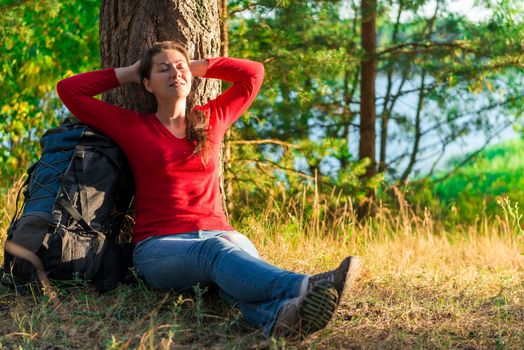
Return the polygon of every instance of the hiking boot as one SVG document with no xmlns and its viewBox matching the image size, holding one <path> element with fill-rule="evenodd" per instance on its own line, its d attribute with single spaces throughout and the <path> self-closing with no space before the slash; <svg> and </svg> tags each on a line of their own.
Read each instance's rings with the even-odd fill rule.
<svg viewBox="0 0 524 350">
<path fill-rule="evenodd" d="M 291 340 L 300 340 L 326 327 L 329 322 L 332 318 L 339 302 L 337 291 L 332 283 L 328 282 L 319 282 L 310 289 L 305 295 L 291 299 L 283 305 L 279 313 L 271 334 L 274 338 L 285 337 Z"/>
<path fill-rule="evenodd" d="M 342 261 L 338 268 L 330 271 L 313 275 L 309 277 L 307 289 L 308 291 L 318 284 L 327 282 L 332 284 L 336 290 L 338 295 L 338 302 L 340 302 L 344 295 L 344 290 L 349 290 L 352 286 L 358 276 L 360 268 L 360 259 L 356 256 L 349 256 Z"/>
</svg>

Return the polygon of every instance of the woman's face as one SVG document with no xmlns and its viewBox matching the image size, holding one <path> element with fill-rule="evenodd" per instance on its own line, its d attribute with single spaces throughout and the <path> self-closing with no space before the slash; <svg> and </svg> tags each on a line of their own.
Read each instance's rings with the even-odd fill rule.
<svg viewBox="0 0 524 350">
<path fill-rule="evenodd" d="M 150 78 L 144 78 L 143 81 L 145 88 L 159 98 L 185 98 L 189 95 L 191 88 L 191 83 L 192 75 L 188 63 L 183 54 L 178 51 L 172 49 L 168 49 L 160 52 L 153 56 Z"/>
</svg>

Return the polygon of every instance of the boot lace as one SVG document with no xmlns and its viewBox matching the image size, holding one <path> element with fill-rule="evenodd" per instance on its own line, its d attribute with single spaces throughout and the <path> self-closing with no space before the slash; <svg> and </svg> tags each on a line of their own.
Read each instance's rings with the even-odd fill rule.
<svg viewBox="0 0 524 350">
<path fill-rule="evenodd" d="M 308 286 L 310 288 L 315 285 L 321 282 L 327 282 L 334 283 L 335 277 L 335 275 L 332 270 L 327 272 L 321 273 L 313 275 L 309 277 Z"/>
</svg>

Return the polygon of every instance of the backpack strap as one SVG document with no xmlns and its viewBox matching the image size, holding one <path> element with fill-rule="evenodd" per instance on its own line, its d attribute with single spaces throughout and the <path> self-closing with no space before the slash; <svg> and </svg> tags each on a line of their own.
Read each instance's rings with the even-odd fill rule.
<svg viewBox="0 0 524 350">
<path fill-rule="evenodd" d="M 73 207 L 71 203 L 64 198 L 58 198 L 57 203 L 72 217 L 85 229 L 89 231 L 96 232 L 98 232 L 97 231 L 93 229 L 81 214 Z"/>
<path fill-rule="evenodd" d="M 78 183 L 79 189 L 80 207 L 82 212 L 81 215 L 85 222 L 88 223 L 88 221 L 84 219 L 89 217 L 89 208 L 88 201 L 87 190 L 85 185 L 87 181 L 84 170 L 84 159 L 85 153 L 84 148 L 81 144 L 76 147 L 74 158 L 75 160 L 75 175 Z"/>
<path fill-rule="evenodd" d="M 18 258 L 23 259 L 31 263 L 35 267 L 37 275 L 38 280 L 42 287 L 44 294 L 48 296 L 51 302 L 57 307 L 60 303 L 56 293 L 54 290 L 47 277 L 44 266 L 40 258 L 36 254 L 22 246 L 16 243 L 9 241 L 5 241 L 5 251 L 14 256 Z M 11 270 L 11 276 L 13 275 Z M 13 285 L 17 285 L 14 282 Z"/>
</svg>

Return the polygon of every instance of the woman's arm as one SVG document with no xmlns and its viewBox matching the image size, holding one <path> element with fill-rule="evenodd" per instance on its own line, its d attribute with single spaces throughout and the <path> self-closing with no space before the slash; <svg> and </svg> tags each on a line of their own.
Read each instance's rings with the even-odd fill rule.
<svg viewBox="0 0 524 350">
<path fill-rule="evenodd" d="M 139 70 L 140 64 L 140 60 L 130 66 L 118 68 L 115 69 L 115 74 L 121 86 L 122 85 L 132 83 L 136 83 L 140 84 L 141 80 Z"/>
<path fill-rule="evenodd" d="M 190 64 L 190 70 L 193 76 L 198 77 L 203 77 L 206 75 L 208 67 L 208 60 L 199 60 L 195 61 L 191 61 Z"/>
<path fill-rule="evenodd" d="M 219 79 L 234 83 L 225 92 L 207 104 L 222 123 L 225 131 L 232 124 L 247 110 L 255 98 L 262 84 L 264 75 L 264 66 L 260 63 L 253 61 L 241 59 L 220 57 L 208 59 L 208 67 L 203 77 Z"/>
<path fill-rule="evenodd" d="M 79 74 L 62 80 L 57 85 L 57 92 L 64 104 L 76 118 L 102 132 L 118 142 L 122 140 L 126 137 L 125 133 L 129 125 L 138 117 L 138 113 L 121 108 L 101 101 L 93 97 L 99 94 L 124 84 L 139 81 L 138 74 L 138 66 L 135 64 L 128 67 L 113 69 L 106 69 Z"/>
</svg>

